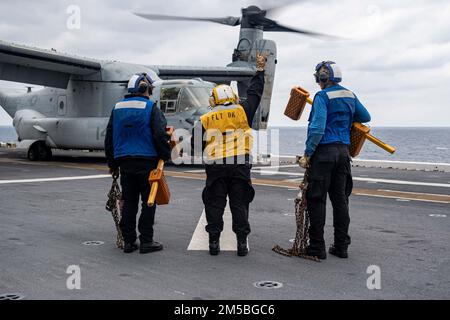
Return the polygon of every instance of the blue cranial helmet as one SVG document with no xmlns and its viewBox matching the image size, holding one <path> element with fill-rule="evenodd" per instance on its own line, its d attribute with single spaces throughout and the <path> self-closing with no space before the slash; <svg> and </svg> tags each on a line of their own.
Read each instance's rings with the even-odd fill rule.
<svg viewBox="0 0 450 320">
<path fill-rule="evenodd" d="M 148 87 L 152 85 L 153 81 L 150 76 L 145 73 L 140 73 L 132 76 L 129 81 L 127 86 L 128 92 L 133 94 L 136 93 L 142 93 L 146 91 Z M 139 84 L 143 81 L 147 81 L 149 83 L 146 87 Z"/>
<path fill-rule="evenodd" d="M 329 80 L 333 82 L 337 83 L 342 81 L 342 74 L 341 70 L 337 64 L 335 62 L 331 61 L 323 61 L 318 64 L 317 64 L 315 69 L 316 73 L 315 72 L 316 77 L 316 81 L 319 82 L 318 80 L 319 76 L 318 71 L 319 71 L 321 67 L 326 67 L 329 72 L 330 75 Z"/>
</svg>

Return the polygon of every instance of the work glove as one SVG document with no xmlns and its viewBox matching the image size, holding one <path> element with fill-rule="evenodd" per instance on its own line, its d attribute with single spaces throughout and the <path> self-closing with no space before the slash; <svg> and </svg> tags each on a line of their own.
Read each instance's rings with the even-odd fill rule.
<svg viewBox="0 0 450 320">
<path fill-rule="evenodd" d="M 267 57 L 264 55 L 260 53 L 257 53 L 256 58 L 256 65 L 257 71 L 264 71 L 265 69 L 265 65 L 267 61 Z"/>
<path fill-rule="evenodd" d="M 310 157 L 305 154 L 301 157 L 297 156 L 299 166 L 305 169 L 307 169 L 309 167 L 310 163 Z"/>
</svg>

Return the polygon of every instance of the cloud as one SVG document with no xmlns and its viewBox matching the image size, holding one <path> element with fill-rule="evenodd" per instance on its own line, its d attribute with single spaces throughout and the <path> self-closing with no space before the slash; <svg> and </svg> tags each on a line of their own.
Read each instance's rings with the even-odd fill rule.
<svg viewBox="0 0 450 320">
<path fill-rule="evenodd" d="M 306 125 L 307 114 L 298 122 L 288 120 L 282 114 L 292 86 L 301 85 L 314 94 L 318 89 L 312 75 L 315 64 L 325 59 L 334 60 L 342 67 L 344 78 L 343 85 L 354 91 L 372 114 L 373 125 L 401 126 L 432 125 L 450 125 L 450 108 L 445 106 L 450 100 L 450 64 L 450 5 L 448 1 L 404 0 L 393 1 L 347 0 L 335 1 L 297 1 L 285 10 L 276 11 L 276 20 L 285 25 L 341 36 L 347 39 L 336 41 L 326 41 L 292 34 L 274 33 L 265 33 L 265 37 L 276 41 L 278 48 L 278 61 L 270 119 L 270 125 Z M 224 66 L 230 62 L 232 53 L 238 39 L 239 28 L 213 24 L 190 22 L 151 22 L 135 16 L 131 12 L 140 12 L 195 16 L 238 16 L 241 8 L 249 4 L 263 2 L 267 8 L 278 5 L 280 1 L 238 1 L 200 0 L 188 2 L 177 0 L 154 3 L 145 0 L 129 2 L 114 0 L 89 1 L 85 0 L 57 1 L 7 1 L 0 3 L 0 39 L 43 48 L 55 48 L 59 51 L 99 59 L 116 60 L 141 64 L 155 64 Z M 67 16 L 66 9 L 69 4 L 77 4 L 81 10 L 81 30 L 67 30 L 66 25 Z"/>
</svg>

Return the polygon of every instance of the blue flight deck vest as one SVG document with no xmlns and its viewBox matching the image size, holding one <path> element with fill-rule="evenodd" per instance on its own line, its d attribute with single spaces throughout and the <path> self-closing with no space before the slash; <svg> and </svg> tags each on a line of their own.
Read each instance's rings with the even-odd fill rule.
<svg viewBox="0 0 450 320">
<path fill-rule="evenodd" d="M 150 124 L 152 110 L 154 103 L 147 99 L 140 97 L 133 97 L 131 98 L 126 98 L 116 104 L 113 110 L 113 133 L 114 159 L 127 156 L 146 157 L 157 157 L 157 152 L 154 145 Z"/>
<path fill-rule="evenodd" d="M 327 111 L 327 120 L 324 134 L 319 144 L 320 145 L 335 143 L 340 143 L 348 145 L 350 144 L 350 133 L 356 106 L 356 97 L 353 92 L 339 85 L 337 85 L 324 89 L 316 94 L 319 95 L 326 101 Z"/>
</svg>

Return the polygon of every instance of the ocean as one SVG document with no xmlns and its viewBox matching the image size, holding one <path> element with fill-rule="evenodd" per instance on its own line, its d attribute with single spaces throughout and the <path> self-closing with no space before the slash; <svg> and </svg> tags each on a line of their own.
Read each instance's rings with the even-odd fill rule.
<svg viewBox="0 0 450 320">
<path fill-rule="evenodd" d="M 396 152 L 392 155 L 370 142 L 366 141 L 358 158 L 364 159 L 383 160 L 423 162 L 444 163 L 450 163 L 450 127 L 372 127 L 370 133 L 384 142 L 396 148 Z M 307 127 L 297 128 L 291 128 L 283 127 L 281 128 L 271 128 L 279 130 L 280 150 L 280 154 L 287 155 L 292 155 L 303 154 L 305 146 L 306 134 Z"/>
<path fill-rule="evenodd" d="M 12 142 L 17 141 L 17 135 L 15 130 L 13 126 L 0 126 L 0 142 Z"/>
<path fill-rule="evenodd" d="M 371 134 L 383 141 L 391 145 L 397 149 L 394 154 L 390 154 L 368 141 L 364 145 L 363 149 L 358 158 L 364 159 L 425 162 L 442 163 L 450 163 L 450 127 L 372 127 Z M 287 127 L 273 127 L 269 129 L 278 130 L 279 136 L 279 150 L 281 155 L 295 155 L 303 153 L 306 136 L 306 127 L 297 128 Z M 0 126 L 0 141 L 5 142 L 11 142 L 17 140 L 16 132 L 12 126 Z"/>
</svg>

